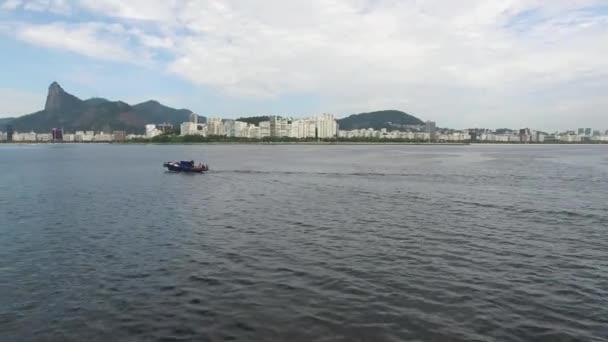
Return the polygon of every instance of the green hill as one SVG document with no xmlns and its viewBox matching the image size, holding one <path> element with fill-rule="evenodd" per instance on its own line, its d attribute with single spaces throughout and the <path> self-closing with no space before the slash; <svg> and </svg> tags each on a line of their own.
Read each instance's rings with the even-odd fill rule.
<svg viewBox="0 0 608 342">
<path fill-rule="evenodd" d="M 379 111 L 351 115 L 345 118 L 338 120 L 340 130 L 345 130 L 364 129 L 371 128 L 377 130 L 384 128 L 389 130 L 401 128 L 402 126 L 417 125 L 424 125 L 424 122 L 416 117 L 401 111 L 395 110 L 385 110 Z"/>
<path fill-rule="evenodd" d="M 270 116 L 256 116 L 254 117 L 245 117 L 237 118 L 236 121 L 244 122 L 258 126 L 260 122 L 264 121 L 268 121 L 270 120 Z"/>
<path fill-rule="evenodd" d="M 5 118 L 0 118 L 0 131 L 4 131 L 5 130 L 5 126 L 7 125 L 15 119 L 11 117 L 7 117 Z"/>
<path fill-rule="evenodd" d="M 144 132 L 144 124 L 155 124 L 167 122 L 176 125 L 189 120 L 190 110 L 184 109 L 176 109 L 165 106 L 155 101 L 149 101 L 132 106 L 122 101 L 111 101 L 101 98 L 93 98 L 84 101 L 64 91 L 58 83 L 54 82 L 49 87 L 45 108 L 41 111 L 15 118 L 10 122 L 16 131 L 24 131 L 47 132 L 56 127 L 61 127 L 67 132 L 73 132 L 79 130 L 107 131 L 120 130 L 136 133 Z"/>
</svg>

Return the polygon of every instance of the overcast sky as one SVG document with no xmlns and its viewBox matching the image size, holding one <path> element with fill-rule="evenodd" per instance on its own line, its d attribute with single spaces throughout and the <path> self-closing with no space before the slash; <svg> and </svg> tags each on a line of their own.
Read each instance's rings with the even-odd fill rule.
<svg viewBox="0 0 608 342">
<path fill-rule="evenodd" d="M 247 115 L 282 114 L 301 116 L 328 111 L 339 115 L 383 109 L 399 109 L 446 127 L 527 127 L 550 130 L 583 127 L 608 130 L 608 0 L 227 0 L 217 1 L 189 0 L 0 0 L 0 116 L 28 114 L 43 107 L 48 86 L 56 80 L 69 92 L 82 98 L 97 96 L 134 103 L 154 98 L 170 106 L 190 109 L 202 115 L 232 117 Z"/>
</svg>

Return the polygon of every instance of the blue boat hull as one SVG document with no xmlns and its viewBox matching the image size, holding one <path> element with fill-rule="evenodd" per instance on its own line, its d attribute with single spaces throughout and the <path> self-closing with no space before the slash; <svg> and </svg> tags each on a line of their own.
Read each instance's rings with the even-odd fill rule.
<svg viewBox="0 0 608 342">
<path fill-rule="evenodd" d="M 202 173 L 206 171 L 208 171 L 208 167 L 206 165 L 200 166 L 191 166 L 178 163 L 170 162 L 166 162 L 162 165 L 168 169 L 168 171 L 175 172 L 197 173 Z"/>
</svg>

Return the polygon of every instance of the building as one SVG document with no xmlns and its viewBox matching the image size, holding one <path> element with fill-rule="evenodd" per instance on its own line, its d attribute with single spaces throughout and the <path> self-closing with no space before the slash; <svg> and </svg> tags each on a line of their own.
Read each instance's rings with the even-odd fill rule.
<svg viewBox="0 0 608 342">
<path fill-rule="evenodd" d="M 92 131 L 76 131 L 74 135 L 74 141 L 77 142 L 92 142 L 94 139 L 94 132 Z"/>
<path fill-rule="evenodd" d="M 6 128 L 6 138 L 7 142 L 12 142 L 13 140 L 14 131 L 12 125 L 7 125 Z"/>
<path fill-rule="evenodd" d="M 73 134 L 69 134 L 67 133 L 63 135 L 63 141 L 66 142 L 74 142 L 75 140 L 75 135 Z"/>
<path fill-rule="evenodd" d="M 0 141 L 5 141 L 7 140 L 7 136 L 5 132 L 0 132 Z"/>
<path fill-rule="evenodd" d="M 300 120 L 295 120 L 291 122 L 291 127 L 290 136 L 294 138 L 302 139 L 309 138 L 317 138 L 317 119 L 298 119 Z"/>
<path fill-rule="evenodd" d="M 14 132 L 12 136 L 13 141 L 18 142 L 32 142 L 36 141 L 37 136 L 35 132 L 24 133 Z"/>
<path fill-rule="evenodd" d="M 40 134 L 36 134 L 36 141 L 47 142 L 52 140 L 53 138 L 52 133 L 38 133 Z"/>
<path fill-rule="evenodd" d="M 592 129 L 590 128 L 586 128 L 584 132 L 584 135 L 588 137 L 590 137 L 592 133 Z"/>
<path fill-rule="evenodd" d="M 159 135 L 163 133 L 158 129 L 157 128 L 155 124 L 148 124 L 146 125 L 145 126 L 145 137 L 149 139 Z"/>
<path fill-rule="evenodd" d="M 132 134 L 128 134 L 126 137 L 127 140 L 140 139 L 145 139 L 145 135 Z"/>
<path fill-rule="evenodd" d="M 573 143 L 574 142 L 580 142 L 581 137 L 579 135 L 573 134 L 568 134 L 570 133 L 566 134 L 560 135 L 560 141 L 563 142 Z"/>
<path fill-rule="evenodd" d="M 425 126 L 425 132 L 429 135 L 430 139 L 431 140 L 435 140 L 436 124 L 434 121 L 426 121 Z"/>
<path fill-rule="evenodd" d="M 472 142 L 477 142 L 478 140 L 478 132 L 475 130 L 471 130 L 468 132 L 469 136 L 469 140 Z"/>
<path fill-rule="evenodd" d="M 192 135 L 196 134 L 197 129 L 197 124 L 190 121 L 188 122 L 183 122 L 180 126 L 180 135 L 184 136 L 187 135 Z"/>
<path fill-rule="evenodd" d="M 126 139 L 126 132 L 124 131 L 113 131 L 113 137 L 114 141 L 125 141 Z"/>
<path fill-rule="evenodd" d="M 247 131 L 248 124 L 244 122 L 232 120 L 225 120 L 224 125 L 225 135 L 228 137 L 238 137 L 249 138 L 248 129 Z"/>
<path fill-rule="evenodd" d="M 161 123 L 163 124 L 156 125 L 156 127 L 160 132 L 164 134 L 171 133 L 173 132 L 173 125 L 169 123 Z"/>
<path fill-rule="evenodd" d="M 259 123 L 259 136 L 258 134 L 259 139 L 261 139 L 266 138 L 271 136 L 270 133 L 271 132 L 270 127 L 270 121 L 263 121 Z"/>
<path fill-rule="evenodd" d="M 208 117 L 206 127 L 207 125 L 207 134 L 210 136 L 223 136 L 225 135 L 225 131 L 223 123 L 221 118 L 209 118 Z"/>
<path fill-rule="evenodd" d="M 60 142 L 64 140 L 63 128 L 53 128 L 51 132 L 52 138 L 53 141 Z"/>
<path fill-rule="evenodd" d="M 192 135 L 196 135 L 207 136 L 208 130 L 207 125 L 198 123 L 198 115 L 192 112 L 189 116 L 189 121 L 183 122 L 180 126 L 180 136 Z M 221 118 L 220 121 L 221 123 Z"/>
<path fill-rule="evenodd" d="M 248 134 L 248 130 L 247 129 L 249 125 L 246 122 L 236 121 L 234 123 L 234 137 L 236 137 L 251 138 Z"/>
<path fill-rule="evenodd" d="M 270 133 L 269 133 L 271 137 L 287 137 L 291 136 L 291 125 L 289 119 L 277 116 L 270 117 L 269 126 Z"/>
<path fill-rule="evenodd" d="M 335 118 L 333 114 L 325 113 L 317 117 L 316 137 L 321 139 L 334 138 L 337 136 L 337 123 Z"/>
<path fill-rule="evenodd" d="M 579 128 L 578 131 L 578 135 L 584 135 L 585 131 L 585 129 L 583 128 Z"/>
<path fill-rule="evenodd" d="M 246 135 L 244 135 L 248 138 L 255 139 L 260 139 L 260 127 L 256 126 L 252 124 L 248 124 L 246 128 Z"/>
<path fill-rule="evenodd" d="M 198 124 L 198 115 L 193 112 L 191 114 L 190 112 L 189 118 L 189 122 L 196 124 L 194 125 Z"/>
<path fill-rule="evenodd" d="M 100 132 L 94 136 L 94 141 L 97 142 L 109 142 L 114 140 L 113 137 L 113 135 L 109 133 Z"/>
<path fill-rule="evenodd" d="M 531 141 L 531 136 L 532 136 L 531 132 L 529 128 L 524 128 L 526 129 L 520 129 L 519 132 L 519 142 L 526 143 L 532 142 Z"/>
</svg>

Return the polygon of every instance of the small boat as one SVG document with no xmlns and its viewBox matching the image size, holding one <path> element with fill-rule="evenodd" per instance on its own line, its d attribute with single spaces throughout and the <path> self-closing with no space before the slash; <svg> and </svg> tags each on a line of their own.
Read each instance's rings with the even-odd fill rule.
<svg viewBox="0 0 608 342">
<path fill-rule="evenodd" d="M 182 161 L 178 162 L 166 162 L 162 165 L 168 169 L 168 171 L 175 172 L 201 173 L 209 170 L 208 165 L 202 164 L 195 165 L 194 161 Z"/>
</svg>

